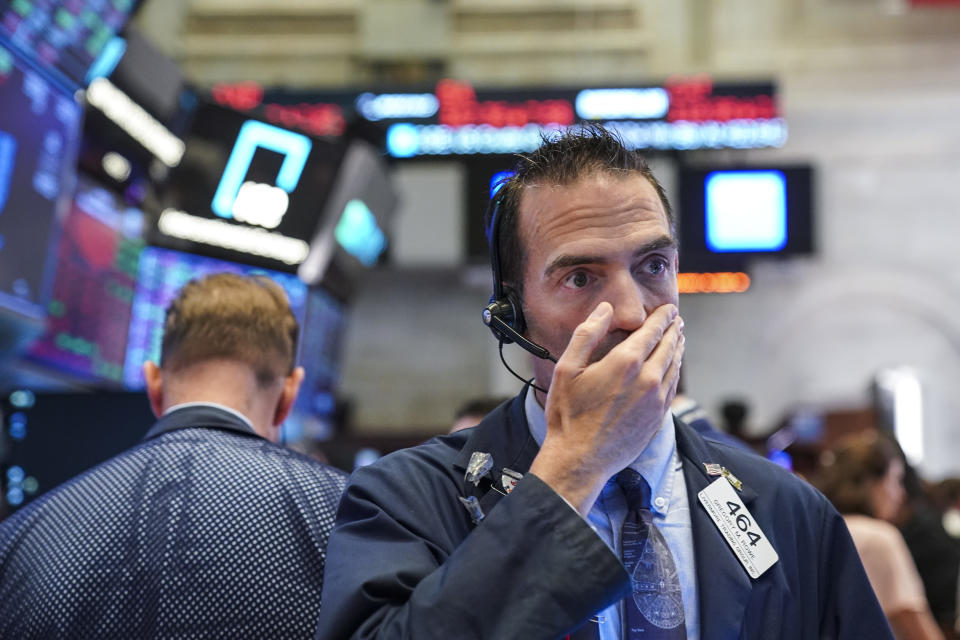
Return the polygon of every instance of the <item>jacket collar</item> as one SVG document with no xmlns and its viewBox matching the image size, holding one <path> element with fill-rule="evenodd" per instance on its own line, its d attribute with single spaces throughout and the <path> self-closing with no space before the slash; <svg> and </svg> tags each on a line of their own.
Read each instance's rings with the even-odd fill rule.
<svg viewBox="0 0 960 640">
<path fill-rule="evenodd" d="M 160 418 L 147 433 L 144 438 L 146 440 L 151 439 L 174 430 L 197 427 L 222 429 L 253 436 L 260 437 L 251 427 L 238 417 L 229 412 L 210 405 L 193 405 L 171 411 Z"/>
</svg>

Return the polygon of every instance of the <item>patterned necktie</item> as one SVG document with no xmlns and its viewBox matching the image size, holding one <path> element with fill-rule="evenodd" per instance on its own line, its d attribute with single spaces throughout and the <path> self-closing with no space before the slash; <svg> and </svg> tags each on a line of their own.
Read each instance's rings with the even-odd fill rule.
<svg viewBox="0 0 960 640">
<path fill-rule="evenodd" d="M 671 553 L 662 535 L 653 523 L 650 508 L 650 486 L 638 472 L 628 468 L 617 474 L 616 480 L 626 496 L 628 509 L 621 534 L 621 555 L 624 566 L 631 578 L 633 593 L 624 601 L 624 640 L 673 640 L 686 638 L 685 621 L 681 591 L 676 567 Z"/>
</svg>

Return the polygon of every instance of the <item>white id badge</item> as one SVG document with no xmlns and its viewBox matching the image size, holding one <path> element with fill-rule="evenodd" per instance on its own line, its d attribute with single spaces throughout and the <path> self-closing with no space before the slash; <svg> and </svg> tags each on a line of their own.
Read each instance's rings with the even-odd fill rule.
<svg viewBox="0 0 960 640">
<path fill-rule="evenodd" d="M 698 498 L 751 578 L 757 578 L 778 561 L 778 555 L 743 503 L 726 478 L 721 477 L 699 493 Z"/>
</svg>

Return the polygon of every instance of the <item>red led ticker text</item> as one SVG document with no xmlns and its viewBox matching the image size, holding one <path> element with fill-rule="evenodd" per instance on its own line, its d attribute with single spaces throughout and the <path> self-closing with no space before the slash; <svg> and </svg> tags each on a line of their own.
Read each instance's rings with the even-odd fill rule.
<svg viewBox="0 0 960 640">
<path fill-rule="evenodd" d="M 263 104 L 264 91 L 261 85 L 253 81 L 231 84 L 217 84 L 212 88 L 213 99 L 220 104 L 242 111 L 248 111 L 262 105 L 265 118 L 273 124 L 289 128 L 295 128 L 316 136 L 342 136 L 346 127 L 346 123 L 341 105 L 324 103 L 302 103 L 295 105 L 285 105 L 274 103 Z"/>
<path fill-rule="evenodd" d="M 438 118 L 439 124 L 455 127 L 467 125 L 489 125 L 494 127 L 521 126 L 530 124 L 545 125 L 570 125 L 574 123 L 575 112 L 572 103 L 567 100 L 531 100 L 515 103 L 499 100 L 477 102 L 475 90 L 469 84 L 451 79 L 444 79 L 437 83 L 436 94 L 439 103 Z"/>
<path fill-rule="evenodd" d="M 315 103 L 303 103 L 296 105 L 268 104 L 264 106 L 266 118 L 271 122 L 278 125 L 297 128 L 315 136 L 339 136 L 344 133 L 346 126 L 341 107 L 335 104 Z"/>
<path fill-rule="evenodd" d="M 776 103 L 771 95 L 760 95 L 744 97 L 713 95 L 713 81 L 707 76 L 698 76 L 693 78 L 673 79 L 668 81 L 665 86 L 669 96 L 669 108 L 666 118 L 668 122 L 682 121 L 697 122 L 717 121 L 722 122 L 741 119 L 772 119 L 778 116 Z"/>
<path fill-rule="evenodd" d="M 219 104 L 243 111 L 253 109 L 262 103 L 264 92 L 262 86 L 254 82 L 243 82 L 231 84 L 215 84 L 212 89 L 212 95 L 215 101 Z"/>
</svg>

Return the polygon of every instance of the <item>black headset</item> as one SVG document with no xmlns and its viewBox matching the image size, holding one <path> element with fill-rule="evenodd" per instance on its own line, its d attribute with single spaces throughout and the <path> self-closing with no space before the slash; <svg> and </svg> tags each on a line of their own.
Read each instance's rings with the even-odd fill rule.
<svg viewBox="0 0 960 640">
<path fill-rule="evenodd" d="M 517 293 L 503 284 L 499 251 L 500 209 L 504 198 L 501 194 L 490 201 L 491 211 L 488 233 L 488 239 L 493 280 L 493 295 L 482 313 L 483 322 L 491 331 L 496 339 L 502 344 L 515 343 L 538 358 L 556 361 L 546 348 L 529 340 L 522 335 L 526 328 L 520 299 Z"/>
</svg>

